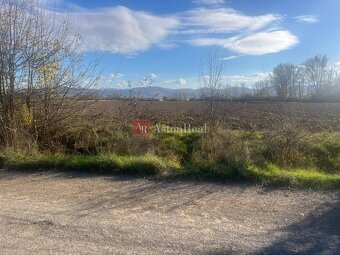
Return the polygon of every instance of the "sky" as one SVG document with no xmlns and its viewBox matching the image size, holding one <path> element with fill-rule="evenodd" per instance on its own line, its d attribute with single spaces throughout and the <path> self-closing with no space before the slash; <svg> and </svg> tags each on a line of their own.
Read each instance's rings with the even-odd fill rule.
<svg viewBox="0 0 340 255">
<path fill-rule="evenodd" d="M 244 81 L 249 87 L 255 82 L 261 79 L 279 63 L 288 63 L 299 64 L 317 54 L 324 54 L 328 56 L 330 64 L 340 64 L 340 0 L 202 0 L 63 0 L 61 5 L 63 10 L 68 10 L 75 19 L 74 24 L 84 36 L 82 48 L 89 56 L 94 53 L 99 54 L 101 59 L 100 68 L 106 86 L 125 88 L 129 79 L 134 84 L 146 77 L 152 79 L 154 86 L 173 88 L 197 88 L 200 64 L 208 51 L 217 53 L 223 61 L 225 78 L 235 86 Z"/>
</svg>

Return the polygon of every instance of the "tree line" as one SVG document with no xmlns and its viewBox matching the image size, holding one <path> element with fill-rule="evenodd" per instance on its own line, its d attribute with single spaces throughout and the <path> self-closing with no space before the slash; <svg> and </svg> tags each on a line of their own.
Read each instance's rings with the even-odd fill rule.
<svg viewBox="0 0 340 255">
<path fill-rule="evenodd" d="M 273 70 L 267 77 L 265 80 L 259 81 L 254 84 L 255 96 L 260 97 L 270 97 L 274 95 L 280 100 L 295 99 L 312 99 L 326 101 L 340 100 L 340 74 L 336 67 L 328 64 L 328 58 L 324 55 L 317 55 L 308 59 L 304 63 L 297 65 L 289 63 L 282 63 L 276 66 Z"/>
</svg>

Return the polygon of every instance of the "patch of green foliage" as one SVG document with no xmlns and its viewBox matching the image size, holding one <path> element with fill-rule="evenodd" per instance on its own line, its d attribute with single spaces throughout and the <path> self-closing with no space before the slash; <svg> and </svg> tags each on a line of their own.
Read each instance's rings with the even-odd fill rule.
<svg viewBox="0 0 340 255">
<path fill-rule="evenodd" d="M 191 155 L 192 157 L 193 150 L 201 135 L 193 133 L 189 134 L 190 133 L 174 134 L 169 133 L 165 134 L 159 134 L 157 137 L 159 145 L 159 148 L 156 153 L 162 156 L 173 155 L 183 164 L 191 160 Z"/>
<path fill-rule="evenodd" d="M 324 171 L 332 173 L 336 173 L 340 174 L 340 132 L 335 132 L 331 133 L 321 133 L 315 134 L 307 138 L 303 141 L 303 145 L 302 147 L 305 154 L 309 156 L 310 160 L 315 167 Z"/>
<path fill-rule="evenodd" d="M 237 180 L 247 180 L 246 176 L 247 166 L 234 161 L 232 162 L 226 162 L 210 163 L 204 164 L 195 162 L 187 165 L 180 170 L 182 171 L 177 171 L 176 175 L 197 180 L 212 180 L 216 181 Z"/>
<path fill-rule="evenodd" d="M 271 164 L 265 167 L 250 166 L 247 170 L 247 178 L 257 182 L 260 182 L 267 185 L 273 185 L 303 188 L 340 188 L 340 174 L 335 174 L 323 172 L 319 170 L 313 169 L 304 168 L 294 169 L 283 169 L 277 166 Z"/>
<path fill-rule="evenodd" d="M 288 165 L 281 164 L 282 158 L 275 156 L 281 149 L 266 141 L 264 136 L 260 133 L 234 133 L 221 130 L 214 134 L 207 135 L 193 134 L 159 134 L 144 138 L 127 140 L 121 134 L 114 140 L 113 149 L 114 153 L 109 151 L 92 154 L 65 154 L 31 153 L 6 150 L 5 154 L 0 159 L 0 167 L 27 169 L 51 169 L 84 171 L 89 172 L 118 174 L 125 173 L 143 176 L 150 176 L 166 178 L 186 178 L 198 180 L 212 180 L 216 181 L 235 180 L 241 180 L 259 184 L 292 187 L 317 188 L 340 188 L 340 133 L 319 133 L 307 136 L 297 141 L 287 154 L 290 158 L 283 158 Z M 124 146 L 120 143 L 125 143 L 129 150 L 124 153 Z M 267 154 L 269 148 L 272 154 Z"/>
<path fill-rule="evenodd" d="M 266 185 L 284 186 L 298 188 L 315 188 L 319 189 L 332 188 L 340 188 L 340 174 L 324 172 L 316 169 L 301 168 L 297 169 L 285 169 L 272 164 L 260 166 L 251 165 L 229 160 L 213 163 L 202 164 L 194 163 L 185 166 L 181 166 L 173 162 L 152 155 L 140 156 L 118 156 L 114 154 L 104 154 L 92 156 L 84 155 L 57 155 L 36 154 L 32 155 L 7 155 L 5 165 L 11 169 L 44 169 L 72 170 L 98 173 L 121 174 L 132 174 L 140 176 L 152 176 L 160 178 L 182 178 L 198 180 L 211 180 L 216 181 L 241 180 Z"/>
<path fill-rule="evenodd" d="M 73 170 L 100 173 L 105 173 L 120 174 L 124 173 L 133 174 L 144 176 L 159 175 L 166 173 L 166 171 L 178 169 L 179 165 L 175 163 L 152 155 L 138 156 L 119 156 L 114 154 L 86 155 L 66 155 L 58 154 L 54 155 L 38 154 L 32 154 L 34 155 L 12 156 L 6 158 L 6 165 L 11 168 L 30 169 L 50 169 Z"/>
</svg>

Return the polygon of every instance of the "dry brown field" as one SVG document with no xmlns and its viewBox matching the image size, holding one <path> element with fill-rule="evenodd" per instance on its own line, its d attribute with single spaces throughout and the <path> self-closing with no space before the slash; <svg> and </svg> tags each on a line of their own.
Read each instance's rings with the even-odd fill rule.
<svg viewBox="0 0 340 255">
<path fill-rule="evenodd" d="M 340 131 L 340 103 L 287 103 L 265 102 L 219 102 L 217 106 L 217 115 L 221 124 L 230 129 L 246 129 L 252 126 L 259 130 L 275 127 L 279 121 L 287 121 L 296 123 L 299 128 L 306 130 L 315 132 L 326 131 Z M 89 119 L 91 122 L 106 123 L 114 122 L 118 119 L 124 119 L 132 122 L 134 118 L 144 118 L 148 119 L 153 123 L 157 123 L 178 126 L 184 123 L 194 125 L 201 125 L 209 121 L 210 106 L 210 102 L 194 101 L 167 101 L 161 102 L 157 101 L 151 102 L 147 101 L 139 102 L 135 105 L 127 101 L 101 100 L 89 106 L 85 111 L 86 115 L 85 119 Z M 127 114 L 133 112 L 135 114 Z"/>
</svg>

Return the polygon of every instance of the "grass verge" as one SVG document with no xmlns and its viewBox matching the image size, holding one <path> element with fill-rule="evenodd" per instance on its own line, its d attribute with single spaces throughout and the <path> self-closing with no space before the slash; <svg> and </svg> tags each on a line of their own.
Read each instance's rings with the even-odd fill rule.
<svg viewBox="0 0 340 255">
<path fill-rule="evenodd" d="M 121 174 L 119 173 L 133 174 L 145 176 L 160 175 L 166 174 L 167 171 L 178 169 L 179 165 L 174 162 L 162 159 L 158 157 L 150 155 L 142 156 L 118 156 L 114 154 L 107 154 L 90 156 L 78 155 L 53 155 L 35 154 L 33 155 L 12 155 L 5 157 L 5 165 L 7 168 L 18 169 L 50 169 L 69 170 L 73 170 L 97 173 L 104 173 Z"/>
<path fill-rule="evenodd" d="M 77 155 L 46 155 L 42 154 L 26 155 L 12 153 L 4 156 L 0 156 L 0 162 L 5 167 L 9 169 L 44 169 L 72 170 L 98 173 L 121 174 L 132 174 L 140 176 L 150 176 L 164 178 L 181 178 L 199 180 L 203 181 L 210 180 L 216 181 L 239 180 L 266 185 L 297 188 L 336 189 L 340 189 L 340 174 L 334 173 L 328 173 L 314 169 L 283 169 L 271 164 L 262 167 L 251 165 L 239 164 L 231 162 L 218 163 L 204 165 L 194 164 L 182 166 L 175 162 L 151 155 L 141 156 L 118 156 L 114 154 L 108 154 L 91 156 Z"/>
<path fill-rule="evenodd" d="M 265 184 L 279 186 L 286 186 L 298 188 L 305 188 L 328 189 L 340 189 L 340 174 L 329 173 L 314 169 L 283 169 L 278 167 L 274 165 L 269 165 L 265 167 L 261 167 L 251 166 L 248 170 L 248 178 L 257 181 L 261 182 Z"/>
</svg>

